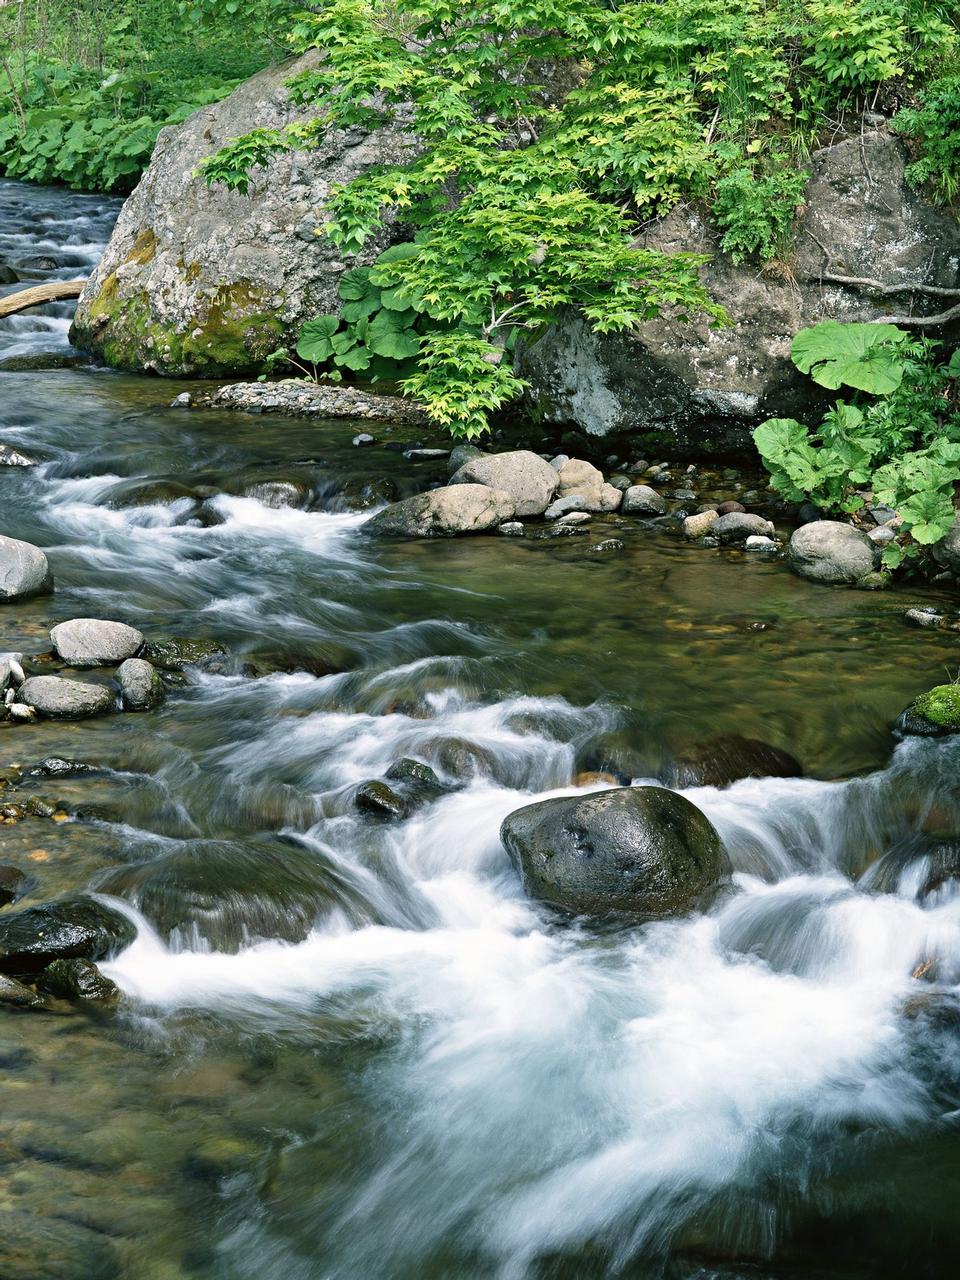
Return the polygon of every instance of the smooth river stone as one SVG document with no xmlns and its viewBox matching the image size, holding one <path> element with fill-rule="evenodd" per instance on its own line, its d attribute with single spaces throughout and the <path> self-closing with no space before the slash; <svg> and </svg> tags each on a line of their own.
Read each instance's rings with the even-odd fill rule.
<svg viewBox="0 0 960 1280">
<path fill-rule="evenodd" d="M 115 708 L 116 701 L 114 693 L 105 686 L 54 676 L 39 676 L 27 679 L 18 692 L 21 703 L 33 708 L 44 718 L 73 720 L 86 718 L 109 712 Z"/>
<path fill-rule="evenodd" d="M 145 638 L 139 630 L 119 622 L 86 618 L 77 618 L 55 625 L 50 632 L 50 638 L 55 650 L 62 660 L 71 666 L 82 668 L 118 664 L 135 655 L 143 646 Z"/>
<path fill-rule="evenodd" d="M 0 535 L 0 600 L 14 600 L 44 593 L 52 590 L 53 580 L 46 556 L 39 548 L 27 542 Z"/>
</svg>

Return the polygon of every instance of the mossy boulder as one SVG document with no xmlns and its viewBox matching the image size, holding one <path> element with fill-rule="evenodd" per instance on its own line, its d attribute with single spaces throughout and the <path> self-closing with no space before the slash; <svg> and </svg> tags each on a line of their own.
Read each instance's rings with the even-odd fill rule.
<svg viewBox="0 0 960 1280">
<path fill-rule="evenodd" d="M 940 736 L 960 732 L 960 684 L 945 684 L 934 687 L 918 697 L 901 713 L 896 726 L 901 734 L 907 736 Z"/>
<path fill-rule="evenodd" d="M 501 825 L 501 839 L 518 870 L 526 890 L 532 897 L 569 913 L 599 916 L 622 915 L 644 918 L 666 917 L 685 912 L 719 882 L 724 870 L 724 855 L 719 835 L 704 814 L 684 796 L 658 787 L 624 787 L 578 796 L 555 798 L 534 803 L 510 814 Z"/>
<path fill-rule="evenodd" d="M 346 258 L 322 233 L 322 209 L 332 186 L 346 183 L 372 165 L 400 161 L 412 154 L 413 140 L 398 127 L 326 131 L 316 148 L 285 152 L 254 173 L 247 196 L 207 182 L 197 174 L 197 165 L 228 141 L 256 127 L 277 128 L 311 117 L 311 108 L 294 104 L 285 82 L 316 67 L 322 55 L 313 50 L 297 60 L 264 69 L 223 100 L 200 109 L 180 125 L 162 130 L 142 181 L 124 205 L 104 255 L 82 294 L 70 334 L 75 345 L 99 356 L 111 366 L 178 377 L 217 377 L 260 372 L 267 354 L 292 342 L 305 319 L 339 309 L 338 288 Z M 349 264 L 369 264 L 395 235 L 388 225 Z"/>
</svg>

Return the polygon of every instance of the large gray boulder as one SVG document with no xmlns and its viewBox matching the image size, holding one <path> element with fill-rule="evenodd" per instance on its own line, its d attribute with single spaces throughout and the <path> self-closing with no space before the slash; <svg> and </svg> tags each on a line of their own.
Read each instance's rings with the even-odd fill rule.
<svg viewBox="0 0 960 1280">
<path fill-rule="evenodd" d="M 50 632 L 51 643 L 59 657 L 69 666 L 83 668 L 118 664 L 138 653 L 145 643 L 145 636 L 138 630 L 120 622 L 88 618 L 77 618 L 55 625 Z"/>
<path fill-rule="evenodd" d="M 0 535 L 0 600 L 14 600 L 45 593 L 52 589 L 53 581 L 46 556 L 39 548 L 25 541 Z"/>
<path fill-rule="evenodd" d="M 642 240 L 645 247 L 667 252 L 686 251 L 710 256 L 701 276 L 710 295 L 726 309 L 733 327 L 712 329 L 703 317 L 686 324 L 670 313 L 625 333 L 596 334 L 581 315 L 572 313 L 523 351 L 521 366 L 536 411 L 551 421 L 570 422 L 595 435 L 654 431 L 666 443 L 691 452 L 705 447 L 750 448 L 749 429 L 768 416 L 801 416 L 834 398 L 796 371 L 788 355 L 796 331 L 825 319 L 872 322 L 899 310 L 928 315 L 943 309 L 943 298 L 909 293 L 910 284 L 955 287 L 960 247 L 960 224 L 928 204 L 905 180 L 906 148 L 883 128 L 859 131 L 854 136 L 815 152 L 806 166 L 811 173 L 787 271 L 759 271 L 754 261 L 735 266 L 720 250 L 720 237 L 697 208 L 686 203 L 649 228 Z M 905 288 L 901 295 L 883 296 L 866 287 L 841 283 L 838 277 L 872 279 Z"/>
<path fill-rule="evenodd" d="M 115 708 L 116 700 L 112 691 L 104 686 L 50 675 L 30 677 L 21 685 L 17 695 L 19 702 L 31 707 L 43 718 L 71 720 L 82 719 L 109 712 Z"/>
<path fill-rule="evenodd" d="M 412 138 L 396 128 L 329 130 L 316 150 L 286 152 L 252 173 L 249 196 L 207 185 L 195 172 L 197 165 L 225 142 L 256 127 L 276 128 L 314 114 L 293 104 L 284 82 L 317 64 L 320 55 L 313 51 L 292 62 L 268 68 L 241 85 L 227 98 L 162 131 L 142 181 L 124 205 L 106 251 L 81 296 L 72 331 L 73 342 L 119 368 L 144 369 L 172 376 L 214 376 L 259 371 L 266 354 L 292 340 L 305 319 L 339 309 L 338 285 L 345 266 L 344 256 L 318 230 L 324 217 L 320 211 L 333 185 L 347 182 L 372 165 L 394 162 L 412 153 Z M 388 228 L 371 239 L 350 265 L 368 264 L 392 239 Z"/>
<path fill-rule="evenodd" d="M 558 471 L 559 485 L 557 492 L 558 498 L 579 497 L 582 501 L 581 510 L 599 513 L 615 511 L 621 504 L 623 493 L 605 481 L 603 473 L 590 463 L 582 459 L 570 458 L 565 461 Z"/>
<path fill-rule="evenodd" d="M 515 515 L 514 499 L 507 492 L 479 484 L 457 483 L 407 498 L 380 511 L 361 527 L 366 533 L 380 536 L 421 537 L 455 536 L 487 532 Z"/>
<path fill-rule="evenodd" d="M 881 551 L 867 536 L 852 526 L 838 521 L 820 520 L 811 522 L 798 528 L 791 537 L 787 553 L 790 567 L 801 576 L 822 583 L 853 584 L 878 568 Z"/>
<path fill-rule="evenodd" d="M 744 512 L 731 512 L 721 516 L 713 522 L 710 528 L 711 535 L 717 537 L 722 544 L 729 545 L 743 544 L 750 536 L 760 536 L 771 537 L 775 532 L 775 527 L 771 522 L 755 514 Z"/>
<path fill-rule="evenodd" d="M 719 881 L 724 869 L 721 839 L 704 814 L 682 795 L 657 787 L 627 787 L 541 801 L 511 813 L 501 825 L 501 839 L 518 869 L 526 891 L 533 897 L 569 912 L 597 915 L 624 913 L 652 918 L 683 912 Z"/>
<path fill-rule="evenodd" d="M 470 458 L 450 477 L 449 485 L 468 484 L 480 484 L 507 493 L 514 502 L 516 517 L 538 516 L 543 514 L 560 485 L 560 477 L 550 463 L 531 451 L 519 450 L 498 454 L 482 455 Z"/>
</svg>

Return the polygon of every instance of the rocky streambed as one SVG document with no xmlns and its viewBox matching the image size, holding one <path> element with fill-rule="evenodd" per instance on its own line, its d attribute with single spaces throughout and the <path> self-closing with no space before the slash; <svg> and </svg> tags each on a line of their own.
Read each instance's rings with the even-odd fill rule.
<svg viewBox="0 0 960 1280">
<path fill-rule="evenodd" d="M 951 693 L 918 704 L 907 738 L 892 732 L 902 709 L 957 665 L 956 601 L 946 581 L 924 590 L 849 591 L 799 577 L 776 548 L 754 552 L 746 539 L 795 536 L 755 475 L 636 456 L 585 456 L 581 441 L 534 433 L 495 444 L 525 454 L 524 489 L 503 487 L 502 462 L 464 454 L 409 423 L 172 409 L 170 383 L 64 367 L 0 374 L 0 439 L 19 459 L 0 468 L 0 534 L 41 549 L 53 582 L 0 604 L 6 686 L 33 715 L 0 722 L 0 949 L 14 993 L 0 1008 L 0 1276 L 196 1280 L 541 1277 L 810 1275 L 855 1280 L 897 1270 L 946 1275 L 960 1241 L 954 1169 L 960 964 L 960 801 Z M 487 537 L 370 537 L 368 524 L 457 489 L 507 495 Z M 99 715 L 60 720 L 29 700 L 32 679 L 103 689 Z M 150 662 L 163 689 L 147 710 L 126 709 L 126 662 Z M 31 192 L 38 234 L 53 220 L 84 216 L 78 197 Z M 23 331 L 0 337 L 66 357 L 62 330 Z M 38 951 L 55 927 L 90 941 L 81 955 Z"/>
</svg>

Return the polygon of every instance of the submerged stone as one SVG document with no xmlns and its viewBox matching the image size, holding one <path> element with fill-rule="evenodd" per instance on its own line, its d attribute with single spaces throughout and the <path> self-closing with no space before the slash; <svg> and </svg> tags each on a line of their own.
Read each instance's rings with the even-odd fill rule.
<svg viewBox="0 0 960 1280">
<path fill-rule="evenodd" d="M 803 776 L 803 768 L 799 761 L 789 753 L 762 741 L 735 734 L 721 734 L 692 745 L 679 753 L 665 776 L 670 785 L 682 788 L 697 786 L 723 787 L 744 778 L 779 777 L 786 778 Z"/>
<path fill-rule="evenodd" d="M 200 638 L 178 637 L 149 642 L 144 646 L 140 656 L 154 666 L 166 671 L 181 672 L 193 665 L 208 671 L 221 672 L 225 669 L 226 649 L 216 641 Z"/>
</svg>

